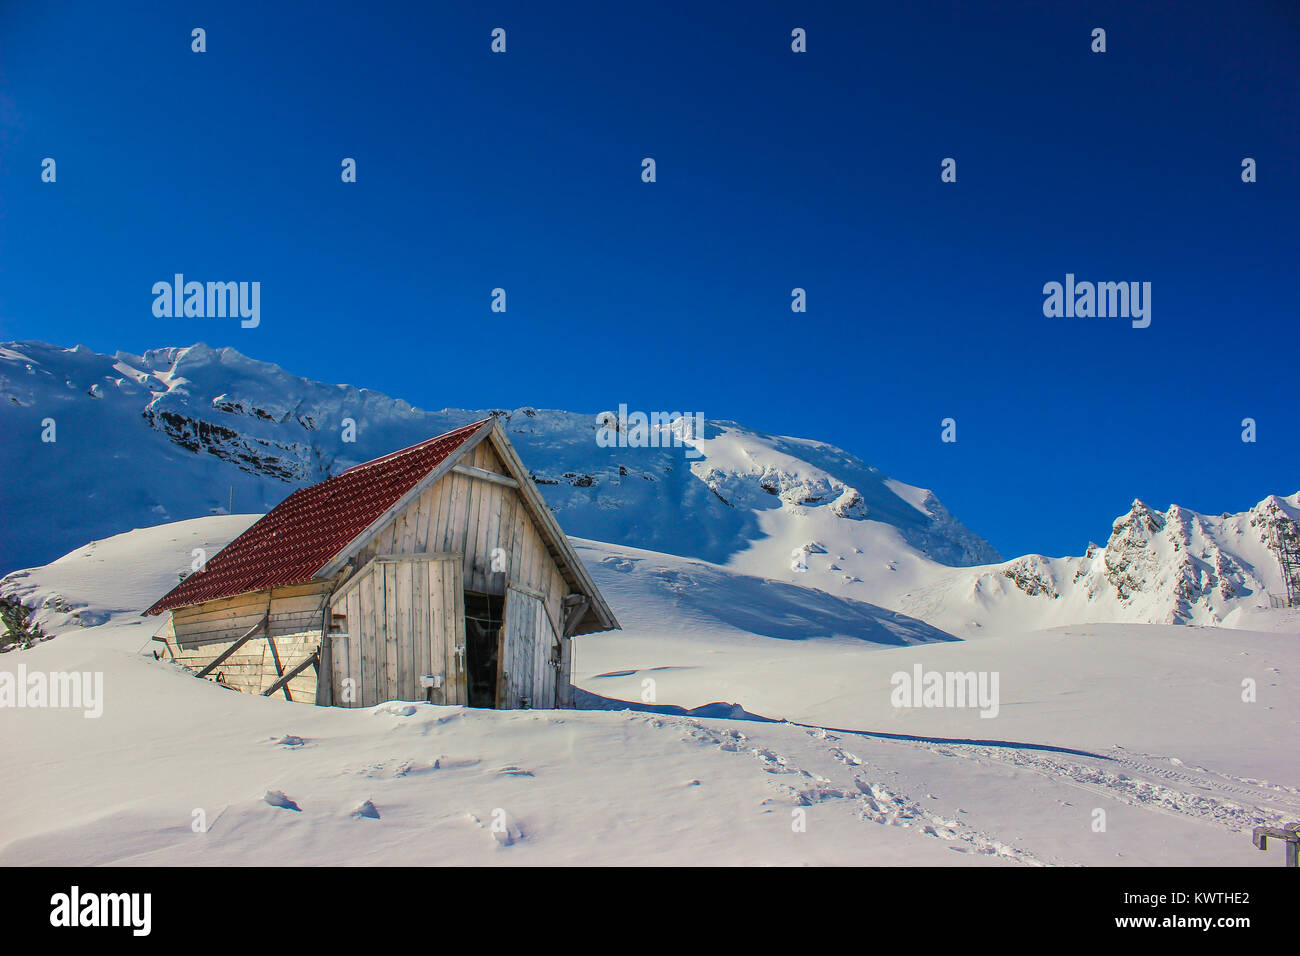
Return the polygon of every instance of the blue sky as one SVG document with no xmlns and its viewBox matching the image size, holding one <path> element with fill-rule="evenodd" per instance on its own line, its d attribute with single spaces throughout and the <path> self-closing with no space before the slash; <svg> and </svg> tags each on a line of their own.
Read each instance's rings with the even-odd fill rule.
<svg viewBox="0 0 1300 956">
<path fill-rule="evenodd" d="M 0 337 L 137 352 L 162 345 L 228 345 L 307 377 L 376 388 L 420 406 L 684 409 L 841 445 L 898 479 L 932 488 L 958 517 L 1005 553 L 1077 553 L 1135 498 L 1219 513 L 1300 488 L 1296 395 L 1300 13 L 1293 4 L 1226 5 L 1109 3 L 673 4 L 0 3 Z M 151 286 L 179 271 L 191 279 L 261 281 L 261 326 L 242 330 L 233 319 L 155 318 Z M 1086 280 L 1152 282 L 1152 323 L 1044 317 L 1042 286 L 1070 272 Z M 807 289 L 808 313 L 790 313 L 791 288 Z M 340 182 L 342 157 L 358 160 L 358 182 Z M 507 53 L 489 52 L 492 28 L 507 29 Z M 790 52 L 792 28 L 807 29 L 808 53 Z M 957 159 L 957 183 L 940 183 L 942 158 Z M 1241 182 L 1242 157 L 1258 161 L 1258 183 Z M 207 53 L 190 52 L 191 28 L 207 30 Z M 1092 28 L 1107 29 L 1107 53 L 1090 52 Z M 940 442 L 942 418 L 957 419 L 957 443 Z M 641 182 L 641 158 L 656 158 L 658 182 Z M 1258 420 L 1258 442 L 1241 442 L 1242 418 Z M 489 311 L 494 287 L 507 289 L 507 313 Z M 57 183 L 39 181 L 45 156 L 57 159 Z"/>
</svg>

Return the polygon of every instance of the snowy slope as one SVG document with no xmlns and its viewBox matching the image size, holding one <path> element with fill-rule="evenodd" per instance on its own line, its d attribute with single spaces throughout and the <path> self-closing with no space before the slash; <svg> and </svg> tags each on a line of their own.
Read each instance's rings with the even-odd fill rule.
<svg viewBox="0 0 1300 956">
<path fill-rule="evenodd" d="M 1072 624 L 1118 622 L 1236 626 L 1248 616 L 1264 629 L 1288 612 L 1269 611 L 1268 594 L 1285 594 L 1278 560 L 1267 544 L 1265 521 L 1273 507 L 1287 520 L 1300 520 L 1300 493 L 1288 497 L 1270 496 L 1246 512 L 1209 517 L 1175 505 L 1161 513 L 1136 500 L 1129 513 L 1115 520 L 1111 537 L 1104 546 L 1090 545 L 1083 556 L 1058 558 L 1030 555 L 1004 562 L 963 567 L 937 563 L 906 544 L 895 525 L 867 521 L 849 530 L 825 512 L 806 512 L 798 521 L 759 519 L 768 536 L 758 538 L 728 561 L 728 566 L 743 573 L 769 576 L 822 589 L 833 595 L 867 601 L 925 621 L 962 638 L 989 631 L 1028 630 Z M 807 570 L 794 570 L 790 557 L 792 549 L 805 549 Z M 944 512 L 936 511 L 938 521 L 947 520 Z"/>
<path fill-rule="evenodd" d="M 1300 698 L 1294 693 L 1300 650 L 1296 635 L 1149 625 L 1092 626 L 968 641 L 928 640 L 921 626 L 799 586 L 748 578 L 721 565 L 589 541 L 577 544 L 627 630 L 579 639 L 575 671 L 590 711 L 497 712 L 401 703 L 350 711 L 235 694 L 152 658 L 149 637 L 159 622 L 136 611 L 169 583 L 193 547 L 217 546 L 251 519 L 236 515 L 168 524 L 87 545 L 15 581 L 58 635 L 29 649 L 0 655 L 0 672 L 79 670 L 104 675 L 103 715 L 89 720 L 76 710 L 6 709 L 0 761 L 0 864 L 485 864 L 1280 865 L 1280 856 L 1252 848 L 1249 827 L 1300 818 L 1300 775 L 1292 744 L 1300 728 Z M 950 709 L 898 710 L 890 702 L 890 674 L 917 665 L 935 669 L 992 669 L 1001 672 L 1001 710 L 995 719 Z M 1241 701 L 1242 679 L 1258 682 L 1258 701 Z M 79 622 L 53 604 L 80 605 Z M 727 608 L 709 595 L 744 595 Z M 1094 830 L 1097 809 L 1106 811 L 1106 830 Z M 192 829 L 196 810 L 206 819 L 206 832 Z"/>
<path fill-rule="evenodd" d="M 261 515 L 236 515 L 187 520 L 89 542 L 44 567 L 13 572 L 0 580 L 0 593 L 16 597 L 35 611 L 31 621 L 52 635 L 73 627 L 90 627 L 111 621 L 136 626 L 138 615 L 179 582 L 183 573 L 188 574 L 197 548 L 210 557 L 245 530 Z M 148 618 L 157 627 L 159 618 Z"/>
</svg>

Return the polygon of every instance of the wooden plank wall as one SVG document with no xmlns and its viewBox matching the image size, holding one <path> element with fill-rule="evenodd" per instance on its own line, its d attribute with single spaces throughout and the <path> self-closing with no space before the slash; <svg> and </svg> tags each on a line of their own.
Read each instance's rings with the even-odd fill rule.
<svg viewBox="0 0 1300 956">
<path fill-rule="evenodd" d="M 534 610 L 534 627 L 535 637 L 533 665 L 533 683 L 535 696 L 531 705 L 534 709 L 554 709 L 557 705 L 557 684 L 560 670 L 552 663 L 558 659 L 558 640 L 543 602 L 535 599 L 532 602 Z"/>
<path fill-rule="evenodd" d="M 507 593 L 504 615 L 503 635 L 499 647 L 498 707 L 508 709 L 520 708 L 534 696 L 533 678 L 534 648 L 537 639 L 536 628 L 536 609 L 540 602 L 526 594 L 511 588 Z"/>
<path fill-rule="evenodd" d="M 358 569 L 376 555 L 432 553 L 454 553 L 464 555 L 464 590 L 504 596 L 506 584 L 517 584 L 545 594 L 547 608 L 557 633 L 562 629 L 562 601 L 570 588 L 515 489 L 451 472 L 423 492 L 418 499 L 387 523 L 353 560 Z M 505 465 L 486 441 L 474 448 L 462 462 L 500 474 L 505 474 Z M 492 572 L 494 550 L 501 549 L 505 562 L 504 572 Z"/>
<path fill-rule="evenodd" d="M 197 672 L 219 656 L 269 612 L 269 624 L 222 663 L 212 676 L 225 686 L 248 693 L 260 693 L 318 648 L 327 583 L 311 583 L 255 592 L 175 610 L 171 615 L 169 629 L 159 636 L 166 636 L 168 657 Z M 287 684 L 291 699 L 315 703 L 316 671 L 311 667 Z"/>
<path fill-rule="evenodd" d="M 455 651 L 464 644 L 464 593 L 458 559 L 414 555 L 410 560 L 384 558 L 371 565 L 356 583 L 339 592 L 331 612 L 347 615 L 346 636 L 333 636 L 332 675 L 336 703 L 342 706 L 371 706 L 389 700 L 426 700 L 426 690 L 420 686 L 419 678 L 426 674 L 443 674 L 443 685 L 429 695 L 435 704 L 462 704 L 467 702 L 467 680 L 463 661 Z"/>
<path fill-rule="evenodd" d="M 259 636 L 252 638 L 221 663 L 211 677 L 224 686 L 247 693 L 259 694 L 272 686 L 279 677 L 316 652 L 320 642 L 320 632 L 315 630 L 294 634 L 283 634 L 270 637 Z M 175 661 L 198 672 L 234 642 L 210 643 L 196 646 L 170 645 Z M 292 700 L 310 703 L 315 702 L 317 680 L 315 668 L 309 668 L 286 684 Z M 283 699 L 283 691 L 275 695 Z"/>
<path fill-rule="evenodd" d="M 258 622 L 270 610 L 270 635 L 284 635 L 321 629 L 324 597 L 329 586 L 321 581 L 250 593 L 178 609 L 172 612 L 172 623 L 175 640 L 180 646 L 193 647 L 208 644 L 229 644 Z M 219 651 L 214 649 L 208 659 L 215 657 Z"/>
<path fill-rule="evenodd" d="M 551 664 L 558 641 L 543 602 L 539 596 L 511 587 L 507 592 L 504 629 L 499 655 L 500 662 L 498 700 L 502 708 L 517 708 L 526 705 L 534 709 L 549 709 L 557 706 L 557 668 Z"/>
<path fill-rule="evenodd" d="M 551 633 L 563 634 L 563 598 L 571 589 L 516 489 L 452 472 L 424 491 L 412 504 L 386 524 L 353 560 L 359 569 L 376 556 L 446 553 L 462 555 L 463 590 L 503 596 L 509 584 L 540 593 Z M 381 623 L 385 642 L 406 626 L 423 628 L 422 615 L 399 612 L 413 606 L 405 596 L 409 586 L 413 602 L 426 582 L 417 574 L 407 583 L 404 572 L 385 570 L 382 594 L 374 581 L 368 600 L 364 586 L 334 611 L 348 614 L 348 633 L 362 633 L 361 640 L 348 642 L 348 672 L 340 676 L 336 665 L 336 682 L 353 678 L 360 688 L 358 707 L 385 700 L 376 681 L 373 695 L 366 690 L 377 676 L 367 669 L 368 634 L 379 636 Z M 560 688 L 552 688 L 550 678 L 533 690 L 532 699 L 552 699 L 552 706 L 571 706 L 571 640 L 561 640 Z M 394 674 L 383 686 L 399 688 L 403 695 L 410 690 L 403 678 L 403 664 L 395 645 L 377 654 L 376 663 Z M 507 473 L 503 462 L 486 441 L 473 449 L 462 462 L 499 474 Z M 451 596 L 444 594 L 440 600 L 433 581 L 428 581 L 430 611 L 450 606 Z M 464 701 L 462 688 L 446 694 L 446 703 Z M 464 644 L 462 607 L 460 636 L 446 645 Z M 447 680 L 457 673 L 456 662 L 448 661 Z M 397 586 L 390 594 L 387 575 L 396 574 Z M 397 699 L 426 699 L 417 686 L 414 695 Z M 462 588 L 454 590 L 456 604 L 463 604 Z M 367 626 L 378 609 L 374 631 Z M 496 549 L 500 570 L 493 572 Z M 387 612 L 397 602 L 391 622 Z"/>
<path fill-rule="evenodd" d="M 431 698 L 434 703 L 468 704 L 468 681 L 465 658 L 457 652 L 466 645 L 464 590 L 461 566 L 453 561 L 445 561 L 431 566 L 430 591 L 431 666 L 435 674 L 440 666 L 444 677 L 444 686 L 440 701 L 436 689 Z"/>
</svg>

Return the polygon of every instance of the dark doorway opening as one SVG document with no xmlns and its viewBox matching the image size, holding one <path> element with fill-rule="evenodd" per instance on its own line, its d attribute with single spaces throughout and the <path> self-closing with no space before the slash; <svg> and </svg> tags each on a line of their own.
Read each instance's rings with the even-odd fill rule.
<svg viewBox="0 0 1300 956">
<path fill-rule="evenodd" d="M 466 591 L 464 595 L 467 663 L 467 694 L 469 707 L 496 708 L 498 687 L 498 654 L 499 634 L 503 621 L 504 597 Z"/>
</svg>

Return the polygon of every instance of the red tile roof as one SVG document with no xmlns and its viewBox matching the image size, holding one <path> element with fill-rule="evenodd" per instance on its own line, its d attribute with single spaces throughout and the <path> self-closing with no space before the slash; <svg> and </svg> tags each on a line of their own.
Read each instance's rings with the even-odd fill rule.
<svg viewBox="0 0 1300 956">
<path fill-rule="evenodd" d="M 323 482 L 297 490 L 208 561 L 204 571 L 190 575 L 144 613 L 152 614 L 244 593 L 306 582 L 423 478 L 477 432 L 489 418 L 452 431 L 347 470 Z"/>
</svg>

